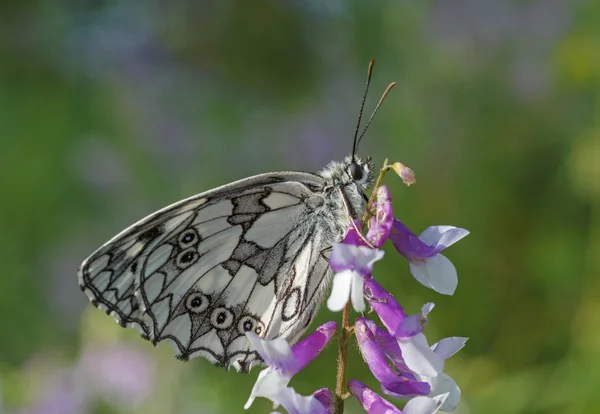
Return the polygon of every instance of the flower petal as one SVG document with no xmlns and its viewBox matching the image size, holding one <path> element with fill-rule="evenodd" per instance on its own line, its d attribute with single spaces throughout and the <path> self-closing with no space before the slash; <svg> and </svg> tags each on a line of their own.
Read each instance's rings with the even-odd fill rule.
<svg viewBox="0 0 600 414">
<path fill-rule="evenodd" d="M 428 258 L 422 263 L 410 263 L 410 269 L 415 279 L 425 286 L 431 288 L 437 292 L 446 295 L 452 295 L 457 287 L 458 279 L 456 269 L 452 263 L 443 255 L 438 253 L 435 256 Z"/>
<path fill-rule="evenodd" d="M 280 404 L 287 410 L 289 414 L 329 414 L 329 410 L 316 398 L 312 395 L 308 396 L 303 396 L 295 392 L 294 388 L 288 387 L 279 390 L 274 397 L 277 401 Z"/>
<path fill-rule="evenodd" d="M 417 263 L 436 254 L 437 253 L 434 247 L 427 244 L 421 240 L 406 226 L 401 221 L 394 219 L 391 232 L 390 231 L 389 239 L 393 244 L 397 251 L 407 259 L 411 263 Z"/>
<path fill-rule="evenodd" d="M 434 306 L 434 303 L 428 303 L 422 306 L 422 312 L 419 314 L 411 315 L 405 318 L 399 325 L 393 335 L 398 338 L 409 338 L 414 336 L 422 332 L 425 327 L 427 323 L 427 316 Z"/>
<path fill-rule="evenodd" d="M 364 300 L 364 286 L 365 278 L 358 274 L 354 272 L 353 277 L 351 284 L 351 290 L 350 294 L 353 307 L 356 312 L 364 312 L 366 308 Z"/>
<path fill-rule="evenodd" d="M 343 240 L 343 244 L 359 246 L 360 245 L 366 245 L 361 234 L 358 233 L 362 231 L 360 220 L 354 218 L 353 223 L 350 223 L 348 230 Z"/>
<path fill-rule="evenodd" d="M 403 414 L 432 414 L 438 411 L 448 397 L 448 393 L 444 394 L 438 395 L 432 398 L 428 397 L 420 396 L 415 397 L 408 401 L 403 410 Z"/>
<path fill-rule="evenodd" d="M 366 237 L 373 246 L 377 248 L 380 248 L 388 237 L 391 231 L 394 218 L 392 208 L 391 199 L 388 188 L 385 185 L 380 187 L 377 192 L 377 208 L 375 217 L 371 217 L 369 228 Z"/>
<path fill-rule="evenodd" d="M 351 284 L 354 272 L 350 270 L 346 270 L 335 274 L 333 280 L 331 293 L 327 301 L 327 305 L 328 309 L 334 312 L 337 312 L 342 310 L 348 301 L 350 296 Z"/>
<path fill-rule="evenodd" d="M 291 374 L 294 375 L 301 370 L 311 361 L 316 358 L 329 342 L 335 333 L 338 325 L 332 321 L 324 324 L 317 328 L 315 332 L 312 333 L 291 347 L 296 364 L 297 371 Z"/>
<path fill-rule="evenodd" d="M 330 267 L 336 272 L 340 272 L 344 270 L 352 269 L 353 270 L 355 266 L 355 257 L 358 251 L 358 246 L 353 245 L 349 244 L 338 243 L 334 243 L 332 247 L 332 251 L 330 255 Z"/>
<path fill-rule="evenodd" d="M 434 397 L 448 394 L 440 408 L 443 411 L 454 411 L 460 402 L 461 397 L 461 393 L 460 389 L 454 380 L 449 376 L 443 373 L 441 373 L 434 378 L 430 378 L 429 381 L 431 385 L 431 392 L 429 393 L 429 397 Z"/>
<path fill-rule="evenodd" d="M 356 270 L 364 276 L 368 276 L 372 270 L 374 263 L 379 260 L 384 256 L 384 252 L 380 250 L 376 250 L 365 246 L 358 246 L 340 243 L 338 243 L 333 245 L 333 249 L 330 256 L 330 266 L 334 271 L 339 272 L 346 270 Z"/>
<path fill-rule="evenodd" d="M 390 367 L 382 350 L 367 323 L 367 319 L 360 317 L 356 319 L 355 328 L 355 333 L 359 347 L 364 360 L 375 377 L 381 384 L 383 389 L 386 394 L 399 397 L 416 394 L 427 395 L 430 391 L 430 387 L 428 383 L 414 380 L 407 376 L 394 372 Z"/>
<path fill-rule="evenodd" d="M 364 384 L 356 380 L 349 380 L 348 387 L 353 396 L 359 401 L 368 414 L 402 414 L 401 410 L 370 389 Z"/>
<path fill-rule="evenodd" d="M 423 243 L 433 246 L 436 250 L 438 252 L 446 248 L 460 240 L 470 233 L 468 230 L 451 226 L 441 225 L 431 226 L 422 232 L 419 238 Z"/>
<path fill-rule="evenodd" d="M 398 339 L 398 344 L 402 353 L 402 356 L 408 368 L 415 373 L 421 376 L 428 377 L 434 377 L 443 371 L 444 360 L 430 349 L 427 343 L 425 336 L 421 333 L 409 339 Z"/>
<path fill-rule="evenodd" d="M 252 332 L 246 332 L 247 339 L 263 359 L 266 364 L 270 367 L 276 368 L 280 370 L 284 373 L 292 376 L 299 371 L 296 360 L 288 343 L 283 338 L 279 338 L 272 340 L 265 340 L 258 336 Z"/>
<path fill-rule="evenodd" d="M 382 259 L 385 253 L 383 250 L 378 250 L 369 248 L 365 246 L 359 246 L 355 261 L 356 269 L 360 274 L 364 276 L 368 276 L 372 271 L 374 263 Z"/>
<path fill-rule="evenodd" d="M 321 388 L 313 393 L 313 396 L 325 407 L 331 412 L 333 411 L 333 407 L 334 403 L 333 396 L 332 392 L 327 388 Z"/>
<path fill-rule="evenodd" d="M 371 331 L 381 350 L 387 359 L 391 361 L 397 372 L 402 374 L 409 379 L 416 379 L 406 365 L 403 359 L 397 340 L 386 330 L 380 327 L 373 321 L 365 319 L 365 322 L 367 326 Z"/>
<path fill-rule="evenodd" d="M 431 349 L 444 360 L 447 359 L 456 353 L 465 346 L 465 344 L 468 338 L 460 337 L 449 337 L 441 340 L 432 346 Z"/>
<path fill-rule="evenodd" d="M 370 305 L 373 308 L 380 318 L 385 327 L 391 332 L 395 332 L 398 326 L 407 316 L 400 304 L 378 283 L 373 279 L 366 279 L 364 283 L 364 294 Z"/>
<path fill-rule="evenodd" d="M 250 407 L 256 397 L 264 397 L 272 400 L 275 404 L 275 409 L 278 404 L 278 398 L 277 396 L 281 389 L 286 388 L 292 376 L 286 376 L 279 370 L 269 367 L 260 372 L 255 383 L 250 396 L 243 408 L 247 409 Z"/>
</svg>

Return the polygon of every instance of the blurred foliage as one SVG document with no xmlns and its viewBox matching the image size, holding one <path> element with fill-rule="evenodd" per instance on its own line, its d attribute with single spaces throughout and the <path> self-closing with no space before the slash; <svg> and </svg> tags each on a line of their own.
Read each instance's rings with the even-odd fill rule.
<svg viewBox="0 0 600 414">
<path fill-rule="evenodd" d="M 205 361 L 177 362 L 168 347 L 153 348 L 92 307 L 77 287 L 76 267 L 93 249 L 142 216 L 181 198 L 245 176 L 280 169 L 316 170 L 349 152 L 368 59 L 378 58 L 371 91 L 380 91 L 393 79 L 398 82 L 363 142 L 359 153 L 408 164 L 416 173 L 418 185 L 408 188 L 390 179 L 396 215 L 417 233 L 431 224 L 451 224 L 471 230 L 471 235 L 447 253 L 458 269 L 460 284 L 454 297 L 442 297 L 422 287 L 410 275 L 403 259 L 391 252 L 374 274 L 411 313 L 427 300 L 437 303 L 428 328 L 430 340 L 453 335 L 471 337 L 466 348 L 448 362 L 446 371 L 457 380 L 464 395 L 458 413 L 586 413 L 595 411 L 600 384 L 600 114 L 597 100 L 600 86 L 600 2 L 589 0 L 472 1 L 244 0 L 148 2 L 134 0 L 127 2 L 7 2 L 0 13 L 0 246 L 3 274 L 0 280 L 0 411 L 30 413 L 227 413 L 241 411 L 257 374 L 239 375 L 214 368 Z M 291 384 L 306 395 L 318 387 L 334 387 L 336 346 L 331 346 Z M 377 388 L 355 348 L 349 374 Z M 269 402 L 259 399 L 249 413 L 270 412 Z M 322 309 L 317 322 L 340 317 Z M 347 413 L 360 412 L 357 404 L 349 401 Z"/>
</svg>

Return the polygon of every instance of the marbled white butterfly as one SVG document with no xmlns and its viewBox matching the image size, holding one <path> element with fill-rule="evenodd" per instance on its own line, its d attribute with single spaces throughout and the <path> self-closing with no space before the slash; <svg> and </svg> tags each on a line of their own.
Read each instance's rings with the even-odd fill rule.
<svg viewBox="0 0 600 414">
<path fill-rule="evenodd" d="M 371 61 L 351 155 L 340 162 L 332 162 L 319 173 L 279 172 L 262 174 L 219 187 L 173 204 L 143 219 L 115 236 L 83 262 L 79 271 L 79 286 L 94 305 L 109 314 L 123 327 L 135 327 L 143 337 L 156 345 L 164 341 L 172 344 L 178 358 L 185 360 L 201 355 L 215 364 L 246 372 L 262 361 L 246 339 L 245 332 L 252 331 L 265 339 L 284 338 L 290 343 L 297 342 L 314 318 L 333 276 L 328 261 L 332 243 L 341 241 L 352 218 L 359 217 L 364 211 L 364 193 L 372 181 L 372 163 L 357 158 L 355 149 L 392 84 L 387 88 L 359 138 L 360 117 L 368 89 L 373 61 Z"/>
</svg>

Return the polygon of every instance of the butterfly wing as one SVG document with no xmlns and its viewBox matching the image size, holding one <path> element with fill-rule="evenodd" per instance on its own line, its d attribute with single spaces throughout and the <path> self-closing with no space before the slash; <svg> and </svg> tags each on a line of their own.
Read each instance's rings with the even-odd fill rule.
<svg viewBox="0 0 600 414">
<path fill-rule="evenodd" d="M 187 359 L 201 354 L 214 363 L 247 371 L 260 360 L 246 339 L 245 332 L 251 330 L 269 340 L 280 336 L 294 343 L 311 322 L 330 271 L 328 265 L 328 249 L 334 240 L 340 237 L 321 213 L 326 200 L 323 195 L 323 179 L 317 175 L 305 173 L 270 173 L 242 180 L 187 199 L 159 211 L 120 233 L 88 258 L 79 269 L 79 284 L 94 305 L 112 316 L 123 326 L 135 326 L 144 338 L 156 344 L 163 341 L 171 343 L 179 358 Z"/>
</svg>

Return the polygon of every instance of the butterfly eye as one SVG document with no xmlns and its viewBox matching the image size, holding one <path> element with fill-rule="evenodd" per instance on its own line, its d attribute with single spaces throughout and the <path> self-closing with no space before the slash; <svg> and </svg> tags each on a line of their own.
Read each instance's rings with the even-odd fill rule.
<svg viewBox="0 0 600 414">
<path fill-rule="evenodd" d="M 191 312 L 198 314 L 203 312 L 210 306 L 210 301 L 209 297 L 201 293 L 197 292 L 189 295 L 186 301 L 186 308 Z"/>
<path fill-rule="evenodd" d="M 350 173 L 352 177 L 355 181 L 359 181 L 363 179 L 364 174 L 364 170 L 358 163 L 354 162 L 352 163 L 351 163 L 349 167 L 350 169 Z"/>
</svg>

